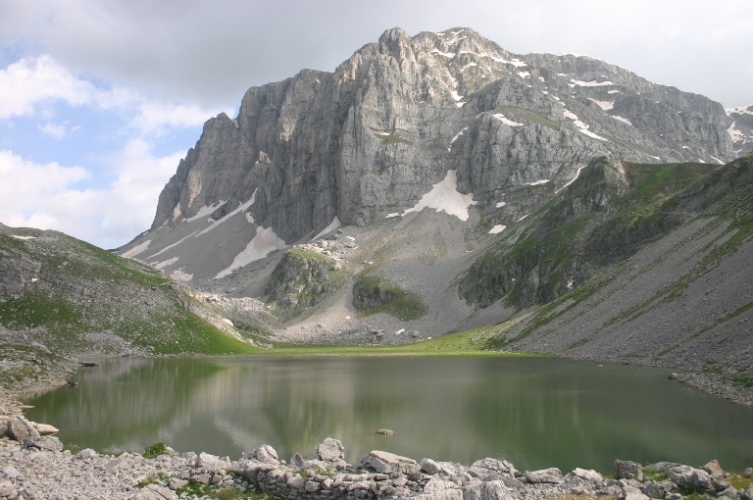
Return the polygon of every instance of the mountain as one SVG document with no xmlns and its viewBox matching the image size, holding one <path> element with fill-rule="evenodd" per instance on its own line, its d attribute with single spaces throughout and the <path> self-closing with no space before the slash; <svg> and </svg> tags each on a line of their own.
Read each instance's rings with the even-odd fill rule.
<svg viewBox="0 0 753 500">
<path fill-rule="evenodd" d="M 729 132 L 731 120 L 720 105 L 702 96 L 652 83 L 626 70 L 588 57 L 545 54 L 514 55 L 467 28 L 410 36 L 398 27 L 385 32 L 376 43 L 365 45 L 332 73 L 306 70 L 287 80 L 249 89 L 242 100 L 238 116 L 234 120 L 223 114 L 208 121 L 196 146 L 191 149 L 161 193 L 153 226 L 120 251 L 151 263 L 179 279 L 195 282 L 220 279 L 275 251 L 309 239 L 330 227 L 367 224 L 409 211 L 438 183 L 466 196 L 475 214 L 486 215 L 501 201 L 509 207 L 499 223 L 507 226 L 552 195 L 545 193 L 535 200 L 519 190 L 541 182 L 559 190 L 596 156 L 612 156 L 635 162 L 703 162 L 720 165 L 736 157 Z"/>
<path fill-rule="evenodd" d="M 515 55 L 466 28 L 410 36 L 396 28 L 360 49 L 331 73 L 306 70 L 287 80 L 248 89 L 235 119 L 222 115 L 207 121 L 201 137 L 161 193 L 153 226 L 117 252 L 148 263 L 214 297 L 210 308 L 249 330 L 270 332 L 272 341 L 336 344 L 401 344 L 478 328 L 475 343 L 489 348 L 545 352 L 576 357 L 679 367 L 705 374 L 738 391 L 753 387 L 751 333 L 753 290 L 750 286 L 753 185 L 747 110 L 728 111 L 707 98 L 650 82 L 624 69 L 587 57 L 545 54 Z M 248 314 L 240 305 L 257 297 L 265 306 Z"/>
<path fill-rule="evenodd" d="M 150 267 L 134 260 L 122 258 L 59 232 L 22 228 L 11 228 L 0 224 L 0 352 L 0 388 L 28 384 L 49 377 L 59 377 L 71 363 L 71 356 L 197 354 L 258 352 L 241 333 L 211 309 L 190 289 L 174 282 Z"/>
</svg>

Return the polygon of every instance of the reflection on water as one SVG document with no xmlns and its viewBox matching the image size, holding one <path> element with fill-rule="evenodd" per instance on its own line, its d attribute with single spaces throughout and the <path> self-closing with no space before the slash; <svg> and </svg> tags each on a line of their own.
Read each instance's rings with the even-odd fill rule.
<svg viewBox="0 0 753 500">
<path fill-rule="evenodd" d="M 666 374 L 658 370 L 620 366 L 597 367 L 589 363 L 547 359 L 461 358 L 457 359 L 355 358 L 296 358 L 108 359 L 102 366 L 80 370 L 77 389 L 60 388 L 31 401 L 30 419 L 56 425 L 64 442 L 97 449 L 125 449 L 138 451 L 159 440 L 181 451 L 201 451 L 236 458 L 244 451 L 266 443 L 277 449 L 283 459 L 298 451 L 310 457 L 316 445 L 328 436 L 342 440 L 351 463 L 370 450 L 380 449 L 417 459 L 425 457 L 468 464 L 482 457 L 506 458 L 522 469 L 556 466 L 568 471 L 577 466 L 610 472 L 615 457 L 647 463 L 665 460 L 700 465 L 716 457 L 726 469 L 740 469 L 753 464 L 753 410 L 723 401 L 667 380 Z M 378 436 L 374 430 L 384 427 L 396 431 L 393 437 Z"/>
</svg>

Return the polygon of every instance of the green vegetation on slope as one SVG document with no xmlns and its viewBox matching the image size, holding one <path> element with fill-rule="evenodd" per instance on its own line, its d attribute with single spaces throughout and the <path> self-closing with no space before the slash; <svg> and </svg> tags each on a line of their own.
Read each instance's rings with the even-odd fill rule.
<svg viewBox="0 0 753 500">
<path fill-rule="evenodd" d="M 404 321 L 415 320 L 428 313 L 428 306 L 418 294 L 403 289 L 397 284 L 385 278 L 377 276 L 359 276 L 356 280 L 353 287 L 353 305 L 360 314 L 364 316 L 379 313 L 386 313 Z"/>
<path fill-rule="evenodd" d="M 601 158 L 592 162 L 569 187 L 526 220 L 527 227 L 513 243 L 504 238 L 478 259 L 459 283 L 459 293 L 468 302 L 484 308 L 502 298 L 510 305 L 523 307 L 534 304 L 547 304 L 566 294 L 598 273 L 598 269 L 622 260 L 677 226 L 693 214 L 680 208 L 678 194 L 708 173 L 712 167 L 704 164 L 675 164 L 659 165 L 629 164 Z"/>
<path fill-rule="evenodd" d="M 125 347 L 157 354 L 214 354 L 259 352 L 256 348 L 224 333 L 193 313 L 192 309 L 201 307 L 182 288 L 157 271 L 136 261 L 122 258 L 58 232 L 24 229 L 0 231 L 0 257 L 6 270 L 5 276 L 1 277 L 0 300 L 0 325 L 12 331 L 32 330 L 37 341 L 60 352 L 84 352 L 100 350 L 114 353 Z M 29 239 L 18 239 L 19 234 Z"/>
</svg>

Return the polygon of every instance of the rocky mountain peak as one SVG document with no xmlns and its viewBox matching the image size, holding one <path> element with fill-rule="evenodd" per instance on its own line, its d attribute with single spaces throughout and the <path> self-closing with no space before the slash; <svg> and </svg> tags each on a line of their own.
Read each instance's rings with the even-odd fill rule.
<svg viewBox="0 0 753 500">
<path fill-rule="evenodd" d="M 417 207 L 444 206 L 426 199 L 445 189 L 449 199 L 473 200 L 473 208 L 463 222 L 471 225 L 480 218 L 492 217 L 498 225 L 509 225 L 570 183 L 593 158 L 605 156 L 640 162 L 729 161 L 734 155 L 729 129 L 730 119 L 721 106 L 707 98 L 650 82 L 626 70 L 591 58 L 545 54 L 514 55 L 467 27 L 410 36 L 401 28 L 386 30 L 376 43 L 366 44 L 332 72 L 305 70 L 286 80 L 248 89 L 235 120 L 223 114 L 208 121 L 196 146 L 190 150 L 162 192 L 152 228 L 123 250 L 145 249 L 133 255 L 195 280 L 225 276 L 286 246 L 306 241 L 331 226 L 369 224 L 412 213 Z M 502 202 L 507 208 L 502 212 L 491 210 Z"/>
</svg>

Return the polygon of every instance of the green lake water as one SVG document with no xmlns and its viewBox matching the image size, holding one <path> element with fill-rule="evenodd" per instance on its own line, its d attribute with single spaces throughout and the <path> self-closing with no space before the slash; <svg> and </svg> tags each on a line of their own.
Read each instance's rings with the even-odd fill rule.
<svg viewBox="0 0 753 500">
<path fill-rule="evenodd" d="M 353 463 L 370 450 L 384 450 L 419 460 L 424 457 L 467 464 L 484 457 L 505 458 L 524 471 L 556 465 L 566 472 L 578 466 L 610 473 L 615 458 L 642 462 L 674 461 L 699 466 L 716 457 L 727 470 L 740 470 L 753 464 L 753 409 L 730 403 L 667 379 L 668 372 L 662 370 L 542 358 L 306 358 L 245 357 L 184 359 L 112 359 L 78 372 L 76 389 L 60 388 L 29 401 L 28 418 L 57 426 L 64 444 L 103 451 L 140 451 L 159 440 L 179 451 L 201 451 L 237 459 L 242 452 L 267 443 L 287 461 L 296 450 L 306 457 L 313 457 L 315 446 L 328 436 L 344 442 L 347 460 Z M 376 435 L 377 427 L 395 430 L 392 437 Z"/>
</svg>

